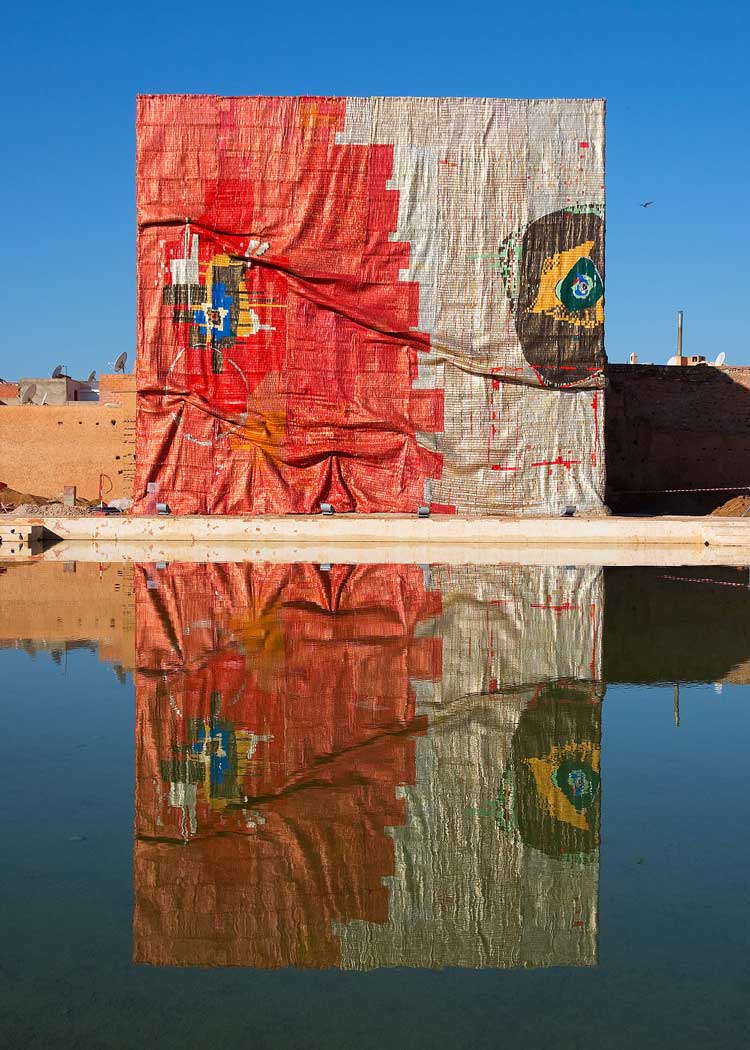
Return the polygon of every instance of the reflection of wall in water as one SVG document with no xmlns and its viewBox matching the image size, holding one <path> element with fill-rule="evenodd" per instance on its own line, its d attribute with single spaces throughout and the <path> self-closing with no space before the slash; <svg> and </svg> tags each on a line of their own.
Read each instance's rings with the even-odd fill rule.
<svg viewBox="0 0 750 1050">
<path fill-rule="evenodd" d="M 400 789 L 406 801 L 406 823 L 392 830 L 396 849 L 396 871 L 386 882 L 390 891 L 387 923 L 353 922 L 336 927 L 342 943 L 342 966 L 358 969 L 385 965 L 446 966 L 594 965 L 597 958 L 600 708 L 601 571 L 502 567 L 432 567 L 431 586 L 442 593 L 442 611 L 432 628 L 442 638 L 443 676 L 437 683 L 417 683 L 418 713 L 428 715 L 429 732 L 417 741 L 417 783 Z M 569 801 L 571 779 L 578 794 Z M 562 788 L 553 780 L 562 771 Z"/>
<path fill-rule="evenodd" d="M 750 660 L 750 577 L 746 568 L 684 566 L 680 567 L 611 567 L 605 570 L 605 593 L 606 609 L 603 644 L 603 671 L 606 682 L 661 682 L 718 681 L 729 675 L 739 684 L 749 682 L 748 667 L 741 666 Z"/>
<path fill-rule="evenodd" d="M 542 786 L 564 761 L 559 749 L 575 737 L 589 749 L 568 754 L 598 768 L 601 573 L 555 569 L 334 566 L 329 574 L 311 566 L 178 566 L 143 568 L 138 580 L 137 770 L 135 959 L 162 964 L 284 966 L 589 964 L 595 960 L 598 811 L 595 801 L 574 819 L 589 823 L 591 834 L 583 844 L 546 827 L 543 814 L 566 800 L 553 785 L 539 803 L 524 804 L 537 790 L 537 780 L 517 787 L 530 757 L 542 764 L 556 743 L 555 762 L 539 765 Z M 211 772 L 217 758 L 225 765 L 221 786 Z M 550 856 L 550 846 L 587 857 Z"/>
<path fill-rule="evenodd" d="M 135 659 L 135 629 L 133 567 L 129 564 L 103 564 L 80 562 L 58 562 L 36 559 L 14 562 L 9 560 L 0 565 L 0 646 L 15 645 L 19 638 L 28 640 L 31 646 L 64 652 L 72 643 L 89 642 L 96 644 L 100 659 L 127 670 L 133 669 Z"/>
</svg>

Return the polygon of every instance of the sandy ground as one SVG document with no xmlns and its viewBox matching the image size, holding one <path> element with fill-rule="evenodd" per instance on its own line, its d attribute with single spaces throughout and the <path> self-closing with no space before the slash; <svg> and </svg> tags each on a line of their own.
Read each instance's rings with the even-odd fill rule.
<svg viewBox="0 0 750 1050">
<path fill-rule="evenodd" d="M 75 518 L 87 515 L 89 508 L 77 506 L 73 507 L 58 503 L 48 504 L 20 504 L 0 517 L 0 522 L 4 518 L 46 517 L 55 518 Z"/>
</svg>

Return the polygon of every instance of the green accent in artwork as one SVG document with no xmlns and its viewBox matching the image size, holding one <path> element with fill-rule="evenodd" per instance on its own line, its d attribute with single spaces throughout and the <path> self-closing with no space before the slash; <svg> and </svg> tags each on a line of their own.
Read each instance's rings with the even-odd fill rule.
<svg viewBox="0 0 750 1050">
<path fill-rule="evenodd" d="M 497 254 L 497 262 L 495 268 L 499 271 L 505 286 L 506 294 L 511 302 L 515 307 L 520 291 L 520 279 L 522 248 L 522 238 L 518 233 L 514 233 L 500 244 Z"/>
<path fill-rule="evenodd" d="M 604 293 L 603 281 L 593 261 L 585 256 L 581 256 L 566 275 L 557 285 L 555 289 L 556 296 L 569 312 L 579 312 L 594 306 Z"/>
<path fill-rule="evenodd" d="M 559 860 L 566 863 L 579 865 L 595 863 L 598 859 L 598 851 L 588 853 L 579 852 L 561 853 L 559 856 Z"/>
<path fill-rule="evenodd" d="M 570 758 L 563 761 L 553 776 L 553 781 L 579 813 L 589 807 L 598 792 L 600 783 L 600 776 L 587 762 L 583 762 L 574 758 Z"/>
<path fill-rule="evenodd" d="M 605 216 L 604 204 L 574 204 L 566 206 L 565 211 L 572 214 L 591 214 L 596 215 L 603 220 Z"/>
<path fill-rule="evenodd" d="M 515 837 L 518 833 L 518 824 L 515 809 L 515 778 L 512 766 L 508 766 L 503 772 L 498 792 L 494 802 L 495 819 L 499 828 L 511 837 Z"/>
</svg>

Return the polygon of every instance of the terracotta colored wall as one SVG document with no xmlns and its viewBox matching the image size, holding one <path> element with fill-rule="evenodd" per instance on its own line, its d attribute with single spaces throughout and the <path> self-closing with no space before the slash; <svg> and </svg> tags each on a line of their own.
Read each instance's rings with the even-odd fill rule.
<svg viewBox="0 0 750 1050">
<path fill-rule="evenodd" d="M 730 492 L 689 495 L 657 495 L 663 489 L 719 487 L 750 483 L 750 368 L 725 368 L 610 365 L 606 407 L 607 503 L 616 512 L 700 513 L 708 511 L 734 495 Z M 0 480 L 18 490 L 56 496 L 65 484 L 77 484 L 80 496 L 96 498 L 100 469 L 109 475 L 114 485 L 109 497 L 131 496 L 135 458 L 135 392 L 133 375 L 105 375 L 100 378 L 100 402 L 55 407 L 0 406 Z"/>
<path fill-rule="evenodd" d="M 59 496 L 64 485 L 76 485 L 80 497 L 94 499 L 98 496 L 100 471 L 108 474 L 113 486 L 106 494 L 108 499 L 131 496 L 135 463 L 135 392 L 133 375 L 100 377 L 100 403 L 76 403 L 59 406 L 0 406 L 0 481 L 17 490 L 50 497 Z"/>
<path fill-rule="evenodd" d="M 685 367 L 610 365 L 606 417 L 607 503 L 614 512 L 704 513 L 738 494 L 732 491 L 694 495 L 660 495 L 645 490 L 750 485 L 750 368 Z"/>
<path fill-rule="evenodd" d="M 99 381 L 100 405 L 119 405 L 135 409 L 135 374 L 102 374 Z"/>
</svg>

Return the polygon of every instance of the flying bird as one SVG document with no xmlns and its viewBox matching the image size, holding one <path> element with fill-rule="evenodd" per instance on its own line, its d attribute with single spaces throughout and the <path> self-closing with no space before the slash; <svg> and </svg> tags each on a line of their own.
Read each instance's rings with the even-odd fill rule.
<svg viewBox="0 0 750 1050">
<path fill-rule="evenodd" d="M 653 201 L 649 201 L 645 202 L 642 202 L 640 206 L 644 208 L 648 208 L 650 206 L 655 202 Z"/>
</svg>

